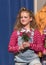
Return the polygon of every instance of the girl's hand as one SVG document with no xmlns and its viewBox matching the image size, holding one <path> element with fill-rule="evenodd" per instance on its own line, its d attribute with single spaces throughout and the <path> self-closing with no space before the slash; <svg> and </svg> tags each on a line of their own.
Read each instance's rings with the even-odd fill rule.
<svg viewBox="0 0 46 65">
<path fill-rule="evenodd" d="M 19 48 L 19 50 L 24 50 L 24 49 L 23 45 L 20 45 Z"/>
<path fill-rule="evenodd" d="M 29 42 L 23 42 L 23 47 L 25 48 L 30 46 Z"/>
<path fill-rule="evenodd" d="M 40 57 L 42 57 L 42 52 L 40 50 L 38 53 L 39 58 Z"/>
</svg>

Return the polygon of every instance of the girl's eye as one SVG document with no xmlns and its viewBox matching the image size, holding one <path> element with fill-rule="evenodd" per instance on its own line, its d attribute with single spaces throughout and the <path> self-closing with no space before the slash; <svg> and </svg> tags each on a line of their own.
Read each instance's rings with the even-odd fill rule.
<svg viewBox="0 0 46 65">
<path fill-rule="evenodd" d="M 19 17 L 22 18 L 28 18 L 25 16 L 23 17 Z"/>
<path fill-rule="evenodd" d="M 26 16 L 23 18 L 28 18 Z"/>
</svg>

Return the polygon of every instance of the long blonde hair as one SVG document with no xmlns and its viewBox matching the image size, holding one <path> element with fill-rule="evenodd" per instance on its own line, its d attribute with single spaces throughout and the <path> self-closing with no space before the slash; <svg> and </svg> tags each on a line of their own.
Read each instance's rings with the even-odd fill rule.
<svg viewBox="0 0 46 65">
<path fill-rule="evenodd" d="M 37 25 L 38 25 L 38 28 L 42 35 L 43 33 L 43 31 L 46 26 L 46 3 L 36 14 L 35 16 Z"/>
<path fill-rule="evenodd" d="M 30 27 L 35 28 L 37 28 L 36 21 L 33 13 L 31 13 L 33 12 L 29 10 L 23 7 L 22 7 L 19 12 L 17 16 L 15 24 L 14 29 L 21 30 L 21 29 L 23 26 L 20 21 L 21 13 L 22 12 L 24 11 L 25 12 L 29 13 L 29 16 L 32 17 L 32 21 L 30 25 Z"/>
</svg>

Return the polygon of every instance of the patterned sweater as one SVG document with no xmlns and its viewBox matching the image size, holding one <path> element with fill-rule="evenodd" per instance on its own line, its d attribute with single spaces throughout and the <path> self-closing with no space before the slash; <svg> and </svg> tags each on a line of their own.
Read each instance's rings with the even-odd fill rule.
<svg viewBox="0 0 46 65">
<path fill-rule="evenodd" d="M 28 62 L 34 59 L 34 58 L 38 58 L 37 54 L 34 52 L 38 52 L 41 51 L 42 53 L 43 49 L 43 44 L 40 32 L 38 30 L 34 30 L 33 32 L 34 32 L 33 38 L 33 42 L 30 42 L 30 44 L 29 49 L 24 52 L 24 53 L 19 51 L 19 47 L 20 43 L 22 40 L 18 38 L 20 38 L 18 35 L 18 31 L 16 30 L 15 29 L 11 35 L 8 47 L 8 51 L 13 53 L 16 54 L 17 53 L 19 54 L 15 55 L 15 61 L 22 62 Z M 30 31 L 32 32 L 32 30 Z M 18 53 L 18 52 L 19 52 L 19 53 Z"/>
</svg>

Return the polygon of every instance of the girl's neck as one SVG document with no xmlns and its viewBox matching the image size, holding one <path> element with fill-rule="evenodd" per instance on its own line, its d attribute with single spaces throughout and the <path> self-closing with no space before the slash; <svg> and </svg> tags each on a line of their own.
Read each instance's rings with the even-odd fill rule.
<svg viewBox="0 0 46 65">
<path fill-rule="evenodd" d="M 30 30 L 31 27 L 28 25 L 24 27 L 24 29 L 29 30 Z"/>
</svg>

